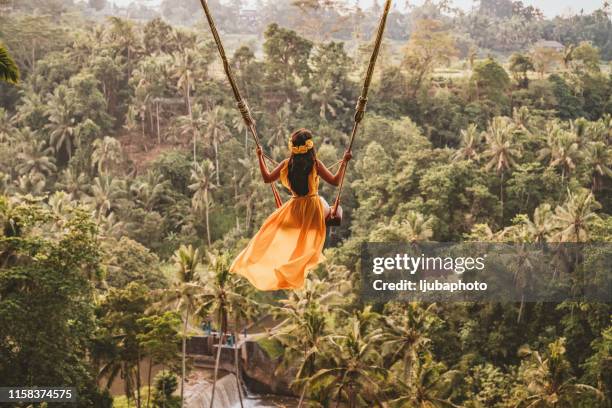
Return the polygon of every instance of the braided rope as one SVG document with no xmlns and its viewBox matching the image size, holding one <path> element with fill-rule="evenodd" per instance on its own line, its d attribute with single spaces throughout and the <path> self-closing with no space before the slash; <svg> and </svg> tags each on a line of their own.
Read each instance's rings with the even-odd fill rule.
<svg viewBox="0 0 612 408">
<path fill-rule="evenodd" d="M 222 62 L 226 76 L 229 82 L 236 101 L 237 107 L 244 121 L 256 144 L 257 148 L 261 148 L 260 140 L 255 126 L 255 122 L 248 105 L 246 101 L 242 96 L 234 78 L 231 67 L 228 61 L 223 45 L 206 0 L 199 0 L 203 9 Z M 271 183 L 271 187 L 277 208 L 282 206 L 282 201 L 274 183 Z M 264 154 L 264 157 L 274 162 L 270 157 Z"/>
<path fill-rule="evenodd" d="M 361 93 L 357 101 L 350 141 L 348 146 L 347 151 L 351 151 L 360 123 L 364 117 L 368 99 L 367 97 L 372 79 L 377 58 L 379 54 L 388 14 L 391 6 L 391 0 L 386 0 L 383 12 L 379 22 L 373 49 L 369 62 L 364 81 Z M 335 218 L 340 202 L 347 165 L 342 172 L 337 194 L 331 212 L 331 218 Z"/>
</svg>

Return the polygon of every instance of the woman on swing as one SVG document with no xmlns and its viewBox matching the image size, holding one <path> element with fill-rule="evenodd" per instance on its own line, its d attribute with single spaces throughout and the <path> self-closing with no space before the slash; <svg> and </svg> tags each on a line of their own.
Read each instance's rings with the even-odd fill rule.
<svg viewBox="0 0 612 408">
<path fill-rule="evenodd" d="M 260 170 L 264 181 L 270 183 L 280 179 L 281 183 L 292 192 L 292 198 L 268 217 L 260 229 L 234 261 L 230 270 L 245 277 L 259 290 L 297 289 L 303 286 L 306 272 L 314 267 L 324 259 L 322 252 L 326 234 L 325 220 L 331 210 L 324 198 L 318 195 L 319 177 L 333 186 L 338 185 L 347 163 L 353 157 L 350 151 L 345 152 L 340 168 L 334 176 L 316 156 L 312 133 L 306 129 L 299 129 L 291 135 L 289 143 L 290 157 L 282 161 L 271 173 L 265 163 L 262 149 L 257 149 Z"/>
</svg>

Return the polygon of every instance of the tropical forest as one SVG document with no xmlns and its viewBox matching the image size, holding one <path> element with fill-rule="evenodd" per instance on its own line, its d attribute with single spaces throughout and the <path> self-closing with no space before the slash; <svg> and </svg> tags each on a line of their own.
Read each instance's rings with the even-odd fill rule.
<svg viewBox="0 0 612 408">
<path fill-rule="evenodd" d="M 612 406 L 612 301 L 506 302 L 375 302 L 361 297 L 361 246 L 367 242 L 610 243 L 612 231 L 612 6 L 602 1 L 592 8 L 551 15 L 531 1 L 479 0 L 464 8 L 446 0 L 392 1 L 370 88 L 367 109 L 355 138 L 342 189 L 343 223 L 327 228 L 322 263 L 308 273 L 301 290 L 259 291 L 229 267 L 276 207 L 270 185 L 262 180 L 254 141 L 236 103 L 202 6 L 206 4 L 213 16 L 237 85 L 248 104 L 270 167 L 288 157 L 287 139 L 298 128 L 311 129 L 318 159 L 332 168 L 346 151 L 384 0 L 169 0 L 147 1 L 75 0 L 0 0 L 0 387 L 74 386 L 76 403 L 0 403 L 7 407 L 235 408 L 239 407 L 540 408 L 603 408 Z M 332 204 L 338 189 L 322 182 L 318 193 Z M 288 201 L 292 193 L 276 183 L 281 200 Z"/>
</svg>

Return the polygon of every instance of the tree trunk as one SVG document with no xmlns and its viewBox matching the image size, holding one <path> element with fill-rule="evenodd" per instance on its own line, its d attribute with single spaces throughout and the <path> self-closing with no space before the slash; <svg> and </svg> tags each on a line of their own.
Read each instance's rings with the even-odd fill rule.
<svg viewBox="0 0 612 408">
<path fill-rule="evenodd" d="M 192 123 L 193 123 L 192 109 L 191 105 L 190 94 L 190 81 L 189 74 L 187 74 L 186 88 L 185 90 L 188 115 Z M 197 161 L 196 152 L 197 136 L 197 132 L 194 128 L 193 131 L 193 161 L 195 162 Z"/>
<path fill-rule="evenodd" d="M 182 363 L 181 386 L 180 395 L 181 403 L 181 407 L 185 406 L 184 405 L 184 388 L 186 373 L 186 345 L 187 333 L 188 321 L 190 309 L 190 305 L 188 304 L 185 314 L 185 318 L 183 324 L 182 352 Z"/>
<path fill-rule="evenodd" d="M 235 371 L 237 385 L 240 404 L 241 408 L 244 408 L 241 381 L 241 373 L 239 365 L 238 341 L 238 339 L 237 332 L 234 332 L 234 338 L 235 342 L 234 347 Z"/>
<path fill-rule="evenodd" d="M 137 408 L 141 408 L 141 394 L 140 390 L 141 386 L 141 378 L 140 365 L 141 361 L 140 350 L 138 350 L 137 355 L 137 359 L 138 359 L 136 367 L 136 402 Z"/>
<path fill-rule="evenodd" d="M 211 400 L 210 407 L 208 408 L 213 408 L 214 401 L 216 388 L 216 384 L 218 376 L 218 370 L 220 362 L 221 353 L 221 349 L 223 342 L 223 340 L 224 336 L 222 331 L 220 329 L 219 336 L 218 348 L 217 351 L 214 371 L 213 386 L 211 394 Z"/>
<path fill-rule="evenodd" d="M 339 388 L 338 393 L 336 399 L 336 408 L 339 408 L 341 400 L 341 395 L 342 389 L 345 387 L 340 387 L 340 390 Z"/>
<path fill-rule="evenodd" d="M 146 408 L 149 408 L 150 404 L 151 386 L 151 380 L 152 372 L 153 360 L 151 356 L 149 359 L 149 364 L 147 378 L 148 390 L 146 404 Z"/>
<path fill-rule="evenodd" d="M 157 133 L 158 145 L 161 145 L 160 123 L 159 118 L 159 101 L 157 101 L 156 104 L 156 123 Z"/>
<path fill-rule="evenodd" d="M 525 302 L 525 297 L 524 292 L 521 296 L 520 306 L 518 315 L 517 320 L 517 324 L 520 323 L 522 316 L 524 308 Z"/>
<path fill-rule="evenodd" d="M 307 389 L 306 384 L 305 384 L 301 393 L 297 408 L 302 408 L 305 397 L 305 396 Z"/>
<path fill-rule="evenodd" d="M 216 178 L 217 186 L 220 186 L 220 170 L 219 166 L 218 149 L 218 142 L 216 137 L 213 138 L 213 143 L 215 154 L 215 162 L 216 174 Z"/>
<path fill-rule="evenodd" d="M 208 246 L 211 246 L 211 237 L 210 233 L 209 216 L 209 210 L 210 206 L 208 200 L 206 200 L 205 207 L 205 220 L 206 228 L 207 240 Z"/>
<path fill-rule="evenodd" d="M 502 170 L 500 177 L 500 192 L 501 212 L 501 224 L 503 227 L 504 217 L 504 171 Z"/>
</svg>

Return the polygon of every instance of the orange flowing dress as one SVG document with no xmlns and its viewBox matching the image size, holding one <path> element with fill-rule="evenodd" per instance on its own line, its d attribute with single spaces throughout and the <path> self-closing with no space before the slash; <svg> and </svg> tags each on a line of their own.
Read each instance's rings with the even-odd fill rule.
<svg viewBox="0 0 612 408">
<path fill-rule="evenodd" d="M 288 160 L 286 160 L 280 174 L 280 182 L 292 192 L 292 198 L 268 217 L 244 250 L 239 254 L 232 264 L 230 271 L 246 277 L 257 289 L 265 291 L 284 289 L 297 289 L 303 286 L 306 273 L 325 259 L 322 253 L 326 232 L 323 204 L 318 194 L 319 177 L 317 173 L 315 164 L 308 178 L 309 193 L 305 196 L 299 196 L 292 191 L 288 178 Z"/>
</svg>

